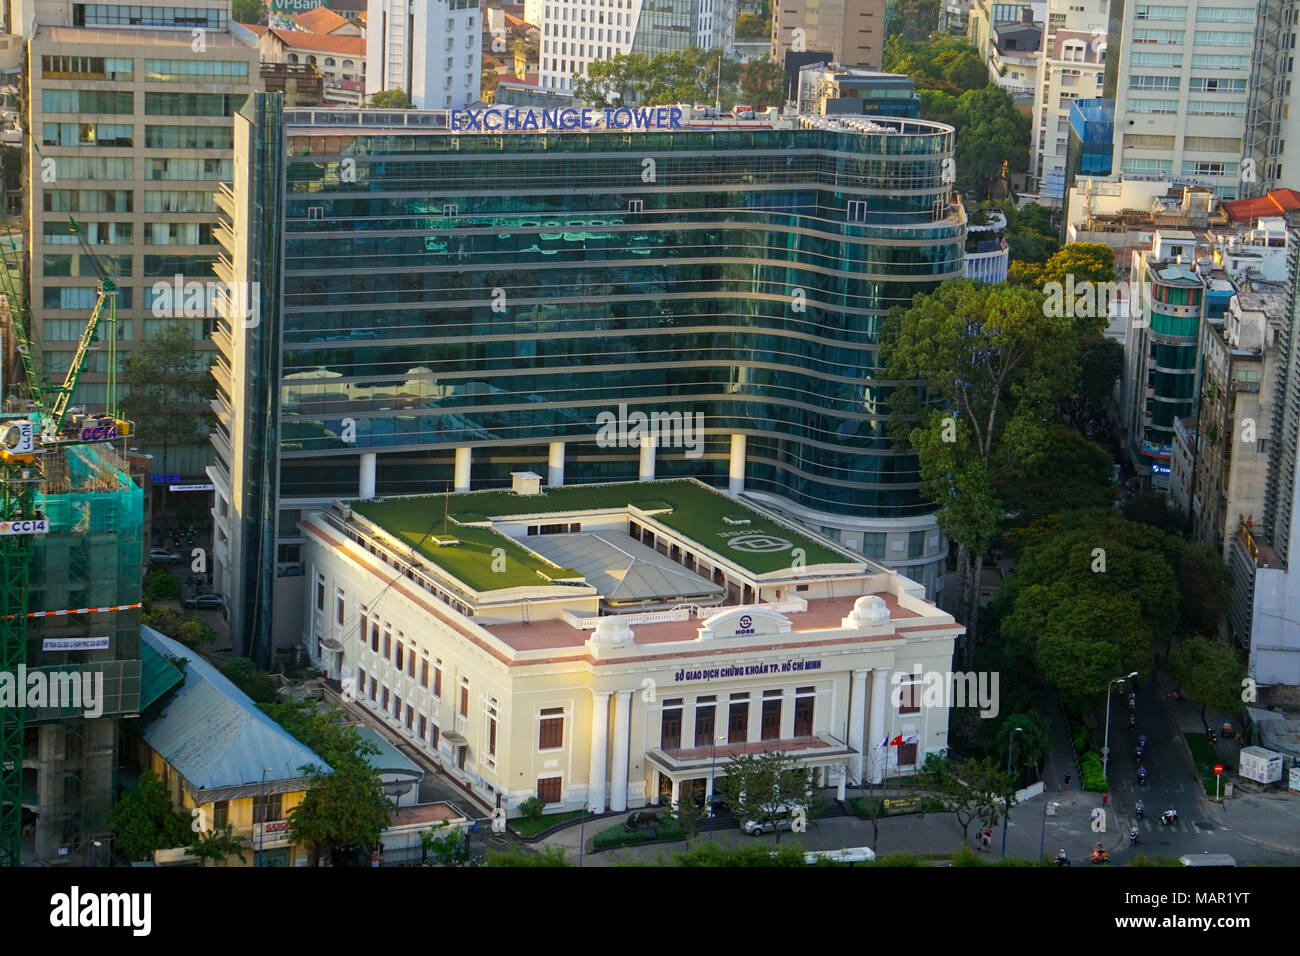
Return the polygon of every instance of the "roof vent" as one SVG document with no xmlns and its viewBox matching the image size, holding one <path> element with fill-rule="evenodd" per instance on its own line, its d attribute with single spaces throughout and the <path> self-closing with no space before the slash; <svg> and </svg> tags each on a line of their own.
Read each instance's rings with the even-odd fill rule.
<svg viewBox="0 0 1300 956">
<path fill-rule="evenodd" d="M 511 472 L 512 492 L 518 495 L 532 496 L 541 494 L 541 476 L 532 472 Z"/>
</svg>

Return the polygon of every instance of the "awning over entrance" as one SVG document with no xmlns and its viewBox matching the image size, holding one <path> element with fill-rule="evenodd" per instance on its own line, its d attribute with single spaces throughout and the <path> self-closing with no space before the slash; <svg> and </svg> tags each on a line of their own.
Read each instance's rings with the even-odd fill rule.
<svg viewBox="0 0 1300 956">
<path fill-rule="evenodd" d="M 804 737 L 720 745 L 715 750 L 708 746 L 668 750 L 656 749 L 646 752 L 647 759 L 657 770 L 673 779 L 686 779 L 709 774 L 714 767 L 721 769 L 733 755 L 782 752 L 808 766 L 822 766 L 843 763 L 857 753 L 855 749 L 829 735 L 821 734 Z"/>
<path fill-rule="evenodd" d="M 320 641 L 321 647 L 332 652 L 338 652 L 344 649 L 341 642 L 333 638 L 322 638 Z"/>
<path fill-rule="evenodd" d="M 442 738 L 454 746 L 466 746 L 468 742 L 467 738 L 458 732 L 452 731 L 444 731 L 441 735 Z"/>
</svg>

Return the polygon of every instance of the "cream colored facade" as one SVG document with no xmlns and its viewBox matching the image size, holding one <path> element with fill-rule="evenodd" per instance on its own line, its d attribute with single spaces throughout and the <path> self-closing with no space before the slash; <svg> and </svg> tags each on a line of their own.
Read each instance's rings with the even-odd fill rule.
<svg viewBox="0 0 1300 956">
<path fill-rule="evenodd" d="M 302 628 L 310 656 L 375 716 L 421 748 L 486 804 L 513 810 L 525 798 L 541 794 L 554 810 L 590 804 L 597 812 L 675 801 L 685 785 L 707 794 L 732 753 L 783 750 L 821 772 L 824 786 L 905 773 L 947 746 L 947 703 L 901 712 L 900 672 L 948 672 L 960 625 L 925 599 L 920 585 L 861 561 L 749 578 L 739 566 L 642 514 L 582 514 L 582 529 L 627 533 L 632 519 L 653 530 L 657 546 L 752 602 L 591 619 L 600 598 L 591 587 L 530 587 L 469 597 L 474 616 L 456 613 L 438 568 L 409 562 L 410 549 L 333 511 L 303 519 L 308 592 Z M 897 737 L 904 746 L 878 746 Z M 680 739 L 664 739 L 676 725 Z M 714 707 L 711 729 L 704 710 Z"/>
<path fill-rule="evenodd" d="M 886 0 L 786 0 L 773 0 L 772 58 L 782 64 L 787 51 L 830 51 L 837 65 L 882 70 Z"/>
<path fill-rule="evenodd" d="M 156 315 L 153 307 L 155 283 L 173 284 L 176 273 L 198 283 L 216 283 L 211 267 L 220 251 L 213 234 L 219 217 L 212 196 L 219 183 L 233 179 L 232 115 L 258 81 L 258 51 L 219 29 L 202 31 L 202 53 L 190 28 L 161 29 L 53 26 L 40 22 L 28 43 L 29 140 L 26 147 L 31 306 L 45 357 L 61 377 L 68 365 L 95 302 L 96 272 L 70 230 L 69 217 L 81 225 L 88 244 L 107 268 L 117 270 L 119 360 L 168 322 L 187 322 L 197 351 L 210 353 L 214 316 Z M 92 351 L 75 400 L 101 405 L 106 400 L 107 351 Z M 168 471 L 199 475 L 209 451 L 198 442 L 193 448 L 172 446 Z M 212 3 L 180 0 L 174 6 L 208 8 Z"/>
<path fill-rule="evenodd" d="M 1110 0 L 1091 0 L 1081 3 L 1070 0 L 1048 0 L 1048 16 L 1044 32 L 1041 69 L 1034 103 L 1029 175 L 1037 184 L 1041 204 L 1063 207 L 1066 156 L 1069 133 L 1069 113 L 1072 100 L 1102 97 L 1108 34 Z"/>
</svg>

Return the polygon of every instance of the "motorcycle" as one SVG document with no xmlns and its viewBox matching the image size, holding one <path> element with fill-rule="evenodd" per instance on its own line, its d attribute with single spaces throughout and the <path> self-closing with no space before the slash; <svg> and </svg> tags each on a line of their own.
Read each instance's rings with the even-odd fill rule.
<svg viewBox="0 0 1300 956">
<path fill-rule="evenodd" d="M 1104 864 L 1108 863 L 1108 853 L 1103 849 L 1096 849 L 1092 855 L 1092 863 L 1097 864 Z"/>
<path fill-rule="evenodd" d="M 1138 772 L 1138 781 L 1139 785 L 1144 785 L 1147 777 L 1147 772 L 1144 768 L 1140 768 Z"/>
<path fill-rule="evenodd" d="M 1130 846 L 1134 847 L 1138 840 L 1138 831 L 1136 827 L 1130 828 L 1129 834 Z"/>
<path fill-rule="evenodd" d="M 1134 729 L 1136 724 L 1136 720 L 1135 716 L 1131 714 L 1129 718 L 1128 726 L 1130 730 Z"/>
<path fill-rule="evenodd" d="M 1177 823 L 1177 811 L 1171 809 L 1162 813 L 1160 820 L 1161 825 L 1173 825 Z"/>
<path fill-rule="evenodd" d="M 1135 748 L 1135 759 L 1140 761 L 1143 755 L 1143 749 L 1142 745 Z"/>
<path fill-rule="evenodd" d="M 1063 849 L 1056 859 L 1056 865 L 1059 867 L 1067 867 L 1071 865 L 1071 862 Z"/>
<path fill-rule="evenodd" d="M 1135 807 L 1135 811 L 1137 818 L 1144 818 L 1144 804 L 1142 800 L 1138 800 Z"/>
<path fill-rule="evenodd" d="M 1208 743 L 1212 744 L 1216 743 L 1217 739 L 1214 731 L 1207 727 L 1206 730 L 1206 737 Z"/>
<path fill-rule="evenodd" d="M 1144 748 L 1147 744 L 1147 737 L 1144 735 L 1140 735 L 1138 738 L 1138 746 Z"/>
</svg>

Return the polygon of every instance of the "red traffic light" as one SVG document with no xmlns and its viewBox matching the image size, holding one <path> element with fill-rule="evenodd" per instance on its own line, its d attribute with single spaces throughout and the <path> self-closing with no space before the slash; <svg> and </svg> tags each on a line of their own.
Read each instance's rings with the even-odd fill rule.
<svg viewBox="0 0 1300 956">
<path fill-rule="evenodd" d="M 1223 765 L 1216 764 L 1213 769 L 1216 774 L 1221 774 L 1223 771 Z"/>
</svg>

